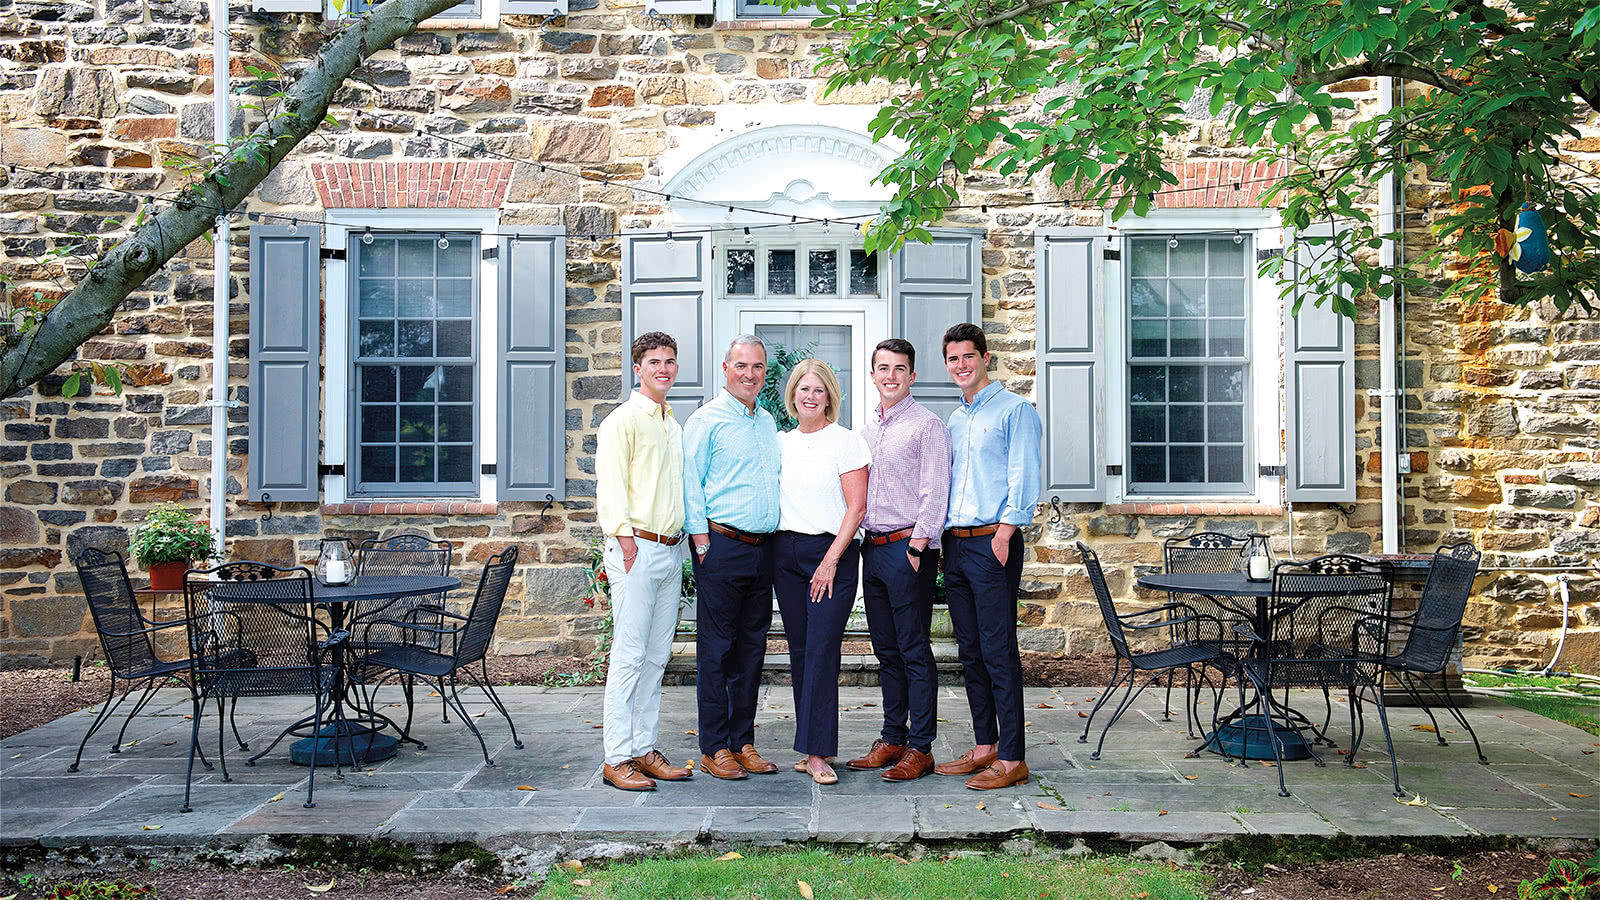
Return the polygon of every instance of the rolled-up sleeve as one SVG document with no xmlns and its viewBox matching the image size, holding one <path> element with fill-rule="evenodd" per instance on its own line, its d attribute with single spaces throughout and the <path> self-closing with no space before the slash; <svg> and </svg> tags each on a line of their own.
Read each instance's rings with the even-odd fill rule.
<svg viewBox="0 0 1600 900">
<path fill-rule="evenodd" d="M 1042 423 L 1035 408 L 1026 402 L 1018 402 L 1008 416 L 1007 429 L 1008 449 L 1007 472 L 1007 496 L 1000 515 L 1001 522 L 1021 527 L 1031 524 L 1041 491 Z"/>
<path fill-rule="evenodd" d="M 944 424 L 931 415 L 918 432 L 917 443 L 920 450 L 918 482 L 919 490 L 919 505 L 912 538 L 928 538 L 930 547 L 938 548 L 949 502 L 951 464 L 951 446 L 949 434 Z"/>
<path fill-rule="evenodd" d="M 684 503 L 685 515 L 684 530 L 691 534 L 704 534 L 708 532 L 706 505 L 705 484 L 710 469 L 710 426 L 703 417 L 691 416 L 683 429 L 684 467 Z"/>
</svg>

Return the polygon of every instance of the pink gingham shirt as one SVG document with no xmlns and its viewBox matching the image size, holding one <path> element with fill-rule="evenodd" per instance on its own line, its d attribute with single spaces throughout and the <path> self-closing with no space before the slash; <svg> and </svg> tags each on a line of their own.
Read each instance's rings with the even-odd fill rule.
<svg viewBox="0 0 1600 900">
<path fill-rule="evenodd" d="M 864 526 L 870 532 L 890 532 L 913 526 L 912 538 L 927 538 L 930 547 L 938 548 L 946 514 L 950 484 L 951 448 L 948 430 L 938 416 L 908 396 L 885 412 L 879 403 L 863 431 L 872 454 Z"/>
</svg>

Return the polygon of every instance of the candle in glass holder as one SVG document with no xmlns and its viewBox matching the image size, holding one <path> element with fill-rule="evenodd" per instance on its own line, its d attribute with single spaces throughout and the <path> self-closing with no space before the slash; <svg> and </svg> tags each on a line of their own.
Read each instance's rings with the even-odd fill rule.
<svg viewBox="0 0 1600 900">
<path fill-rule="evenodd" d="M 1248 558 L 1248 576 L 1251 580 L 1260 581 L 1267 580 L 1270 576 L 1270 559 L 1264 555 L 1256 555 Z"/>
</svg>

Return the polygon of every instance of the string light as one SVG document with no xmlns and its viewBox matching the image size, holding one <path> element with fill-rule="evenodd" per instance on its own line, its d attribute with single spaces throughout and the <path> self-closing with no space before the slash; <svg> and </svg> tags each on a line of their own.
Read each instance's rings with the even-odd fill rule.
<svg viewBox="0 0 1600 900">
<path fill-rule="evenodd" d="M 371 245 L 375 239 L 370 226 L 367 226 L 360 238 L 362 243 L 366 245 Z"/>
<path fill-rule="evenodd" d="M 444 250 L 450 247 L 449 239 L 441 235 L 436 242 L 439 249 Z"/>
</svg>

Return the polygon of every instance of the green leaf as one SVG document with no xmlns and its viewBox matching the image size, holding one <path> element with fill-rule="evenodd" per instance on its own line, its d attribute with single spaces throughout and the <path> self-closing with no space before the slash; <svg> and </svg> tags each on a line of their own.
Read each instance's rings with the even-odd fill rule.
<svg viewBox="0 0 1600 900">
<path fill-rule="evenodd" d="M 66 379 L 62 387 L 62 395 L 69 398 L 77 396 L 79 392 L 81 382 L 81 378 L 80 374 L 75 372 Z"/>
<path fill-rule="evenodd" d="M 116 366 L 107 366 L 104 371 L 105 381 L 115 395 L 120 395 L 122 392 L 122 384 L 121 375 Z"/>
</svg>

